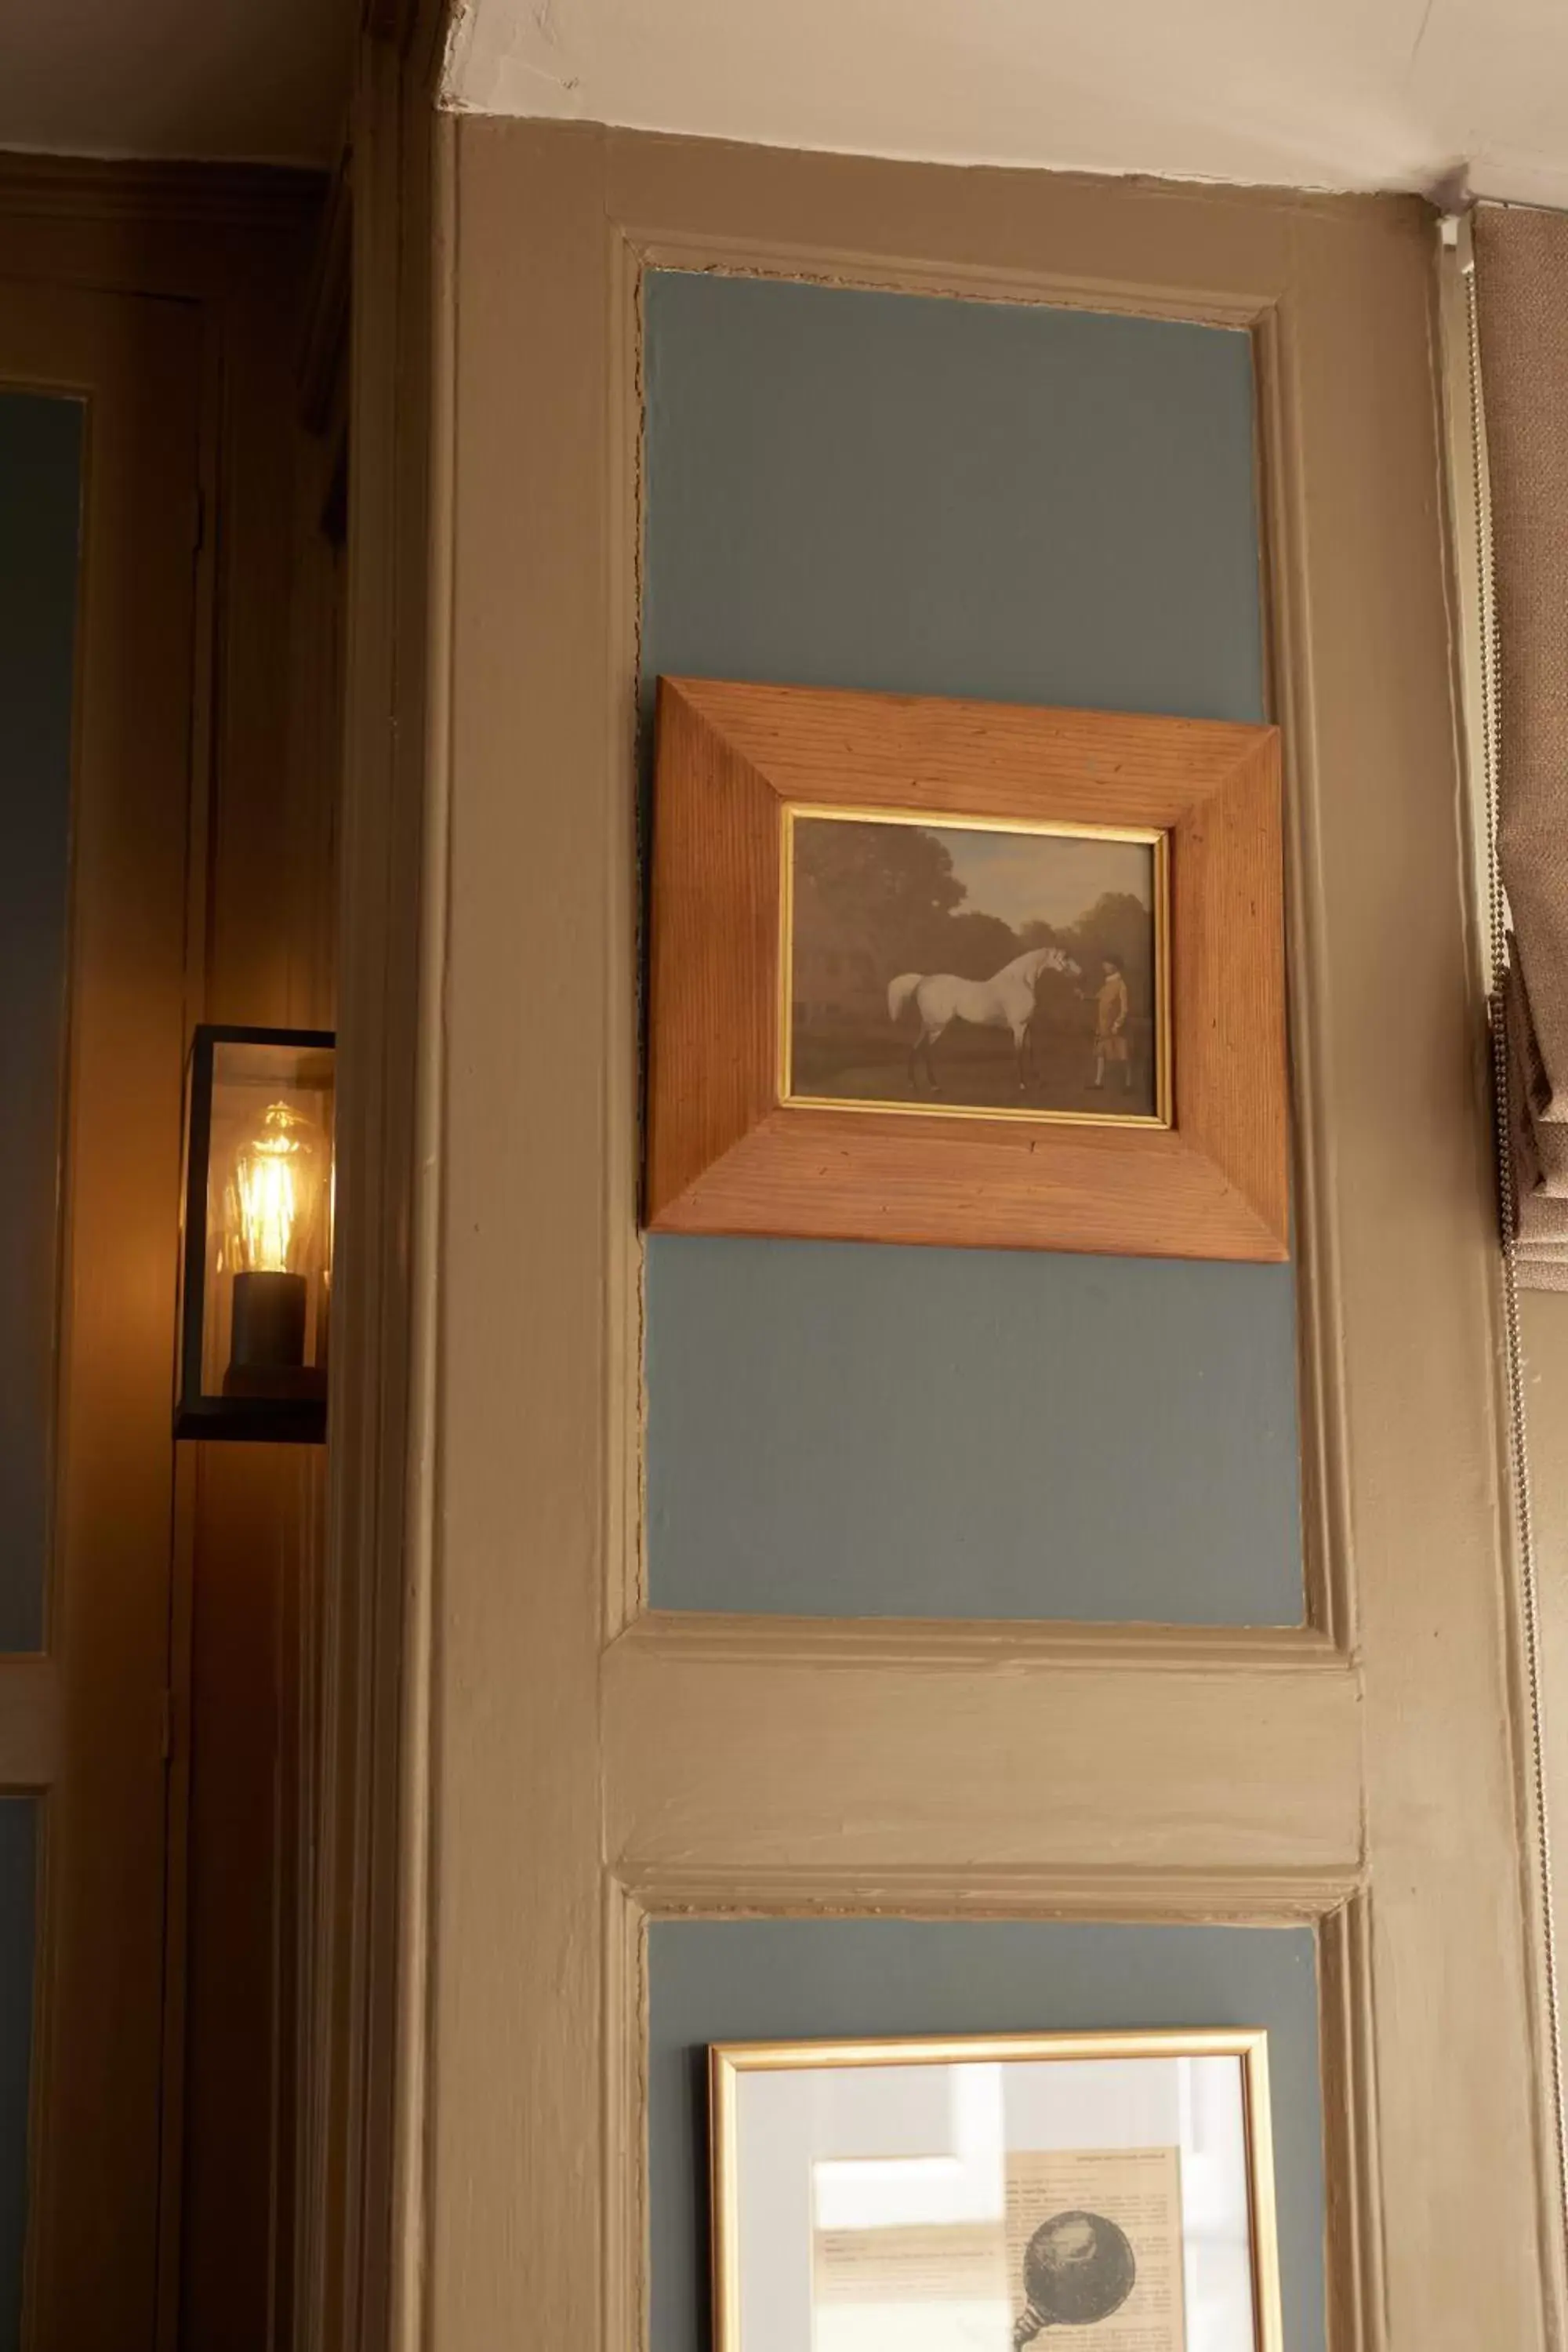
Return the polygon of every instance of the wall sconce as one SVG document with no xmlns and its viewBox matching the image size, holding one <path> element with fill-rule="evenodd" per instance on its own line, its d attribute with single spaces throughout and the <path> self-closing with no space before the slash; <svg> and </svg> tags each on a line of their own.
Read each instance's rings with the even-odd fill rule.
<svg viewBox="0 0 1568 2352">
<path fill-rule="evenodd" d="M 186 1094 L 184 1212 L 176 1436 L 320 1444 L 324 1441 L 332 1251 L 335 1040 L 332 1033 L 201 1024 L 195 1031 Z"/>
</svg>

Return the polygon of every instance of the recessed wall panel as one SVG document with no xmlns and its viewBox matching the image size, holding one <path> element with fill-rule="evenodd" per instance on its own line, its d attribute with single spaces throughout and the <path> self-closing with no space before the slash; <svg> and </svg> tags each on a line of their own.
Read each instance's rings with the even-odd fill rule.
<svg viewBox="0 0 1568 2352">
<path fill-rule="evenodd" d="M 34 1651 L 42 1645 L 51 1473 L 67 967 L 74 657 L 84 408 L 78 400 L 0 389 L 0 1652 Z"/>
<path fill-rule="evenodd" d="M 1173 321 L 658 271 L 646 281 L 645 687 L 661 671 L 1249 719 L 1264 715 L 1252 347 L 1242 332 Z M 647 1563 L 656 1607 L 741 1612 L 1295 1623 L 1302 1612 L 1291 1269 L 655 1235 L 647 1253 Z"/>
<path fill-rule="evenodd" d="M 1250 2025 L 1268 2029 L 1285 2342 L 1292 2352 L 1322 2352 L 1324 2201 L 1314 1938 L 1311 1930 L 1029 1922 L 766 1919 L 654 1922 L 649 1930 L 649 2180 L 651 2249 L 651 2352 L 707 2352 L 711 2342 L 708 2290 L 706 2047 L 712 2042 Z"/>
</svg>

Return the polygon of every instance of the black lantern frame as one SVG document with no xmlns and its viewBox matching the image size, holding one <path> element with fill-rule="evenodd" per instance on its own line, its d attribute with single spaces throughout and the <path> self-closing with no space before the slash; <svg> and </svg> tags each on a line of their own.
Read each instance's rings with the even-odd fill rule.
<svg viewBox="0 0 1568 2352">
<path fill-rule="evenodd" d="M 320 1387 L 315 1393 L 214 1393 L 205 1382 L 209 1288 L 209 1212 L 215 1085 L 223 1047 L 273 1047 L 286 1051 L 335 1055 L 335 1032 L 226 1024 L 199 1024 L 194 1031 L 186 1088 L 184 1178 L 175 1437 L 321 1444 L 326 1438 L 324 1319 L 317 1320 L 317 1366 L 299 1366 L 298 1386 Z M 329 1213 L 323 1264 L 331 1274 L 331 1224 Z M 325 1317 L 325 1296 L 317 1306 L 318 1319 Z M 230 1274 L 235 1290 L 242 1277 Z"/>
</svg>

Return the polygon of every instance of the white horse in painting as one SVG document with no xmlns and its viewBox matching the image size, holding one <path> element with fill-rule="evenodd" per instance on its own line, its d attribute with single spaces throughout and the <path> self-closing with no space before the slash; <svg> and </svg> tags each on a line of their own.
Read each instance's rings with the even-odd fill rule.
<svg viewBox="0 0 1568 2352">
<path fill-rule="evenodd" d="M 974 982 L 950 974 L 905 973 L 891 981 L 888 992 L 889 1018 L 896 1024 L 912 1000 L 921 1025 L 909 1057 L 910 1082 L 919 1085 L 919 1062 L 923 1053 L 928 1081 L 934 1093 L 938 1085 L 932 1055 L 934 1045 L 955 1019 L 976 1025 L 1002 1027 L 1011 1031 L 1016 1050 L 1019 1092 L 1026 1091 L 1028 1038 L 1040 974 L 1047 970 L 1078 976 L 1081 967 L 1059 948 L 1047 947 L 1022 953 L 986 982 Z"/>
</svg>

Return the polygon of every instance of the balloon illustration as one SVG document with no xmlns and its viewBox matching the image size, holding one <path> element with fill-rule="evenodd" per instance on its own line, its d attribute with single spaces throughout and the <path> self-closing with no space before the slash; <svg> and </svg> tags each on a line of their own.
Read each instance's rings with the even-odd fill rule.
<svg viewBox="0 0 1568 2352">
<path fill-rule="evenodd" d="M 1137 2264 L 1130 2241 L 1119 2225 L 1101 2215 L 1073 2210 L 1049 2217 L 1031 2235 L 1022 2262 L 1025 2307 L 1014 2325 L 1014 2352 L 1022 2352 L 1046 2327 L 1092 2325 L 1110 2315 L 1127 2300 L 1136 2281 Z"/>
</svg>

